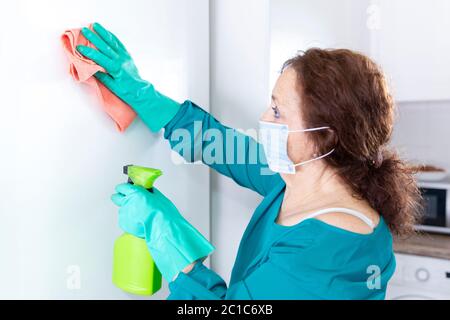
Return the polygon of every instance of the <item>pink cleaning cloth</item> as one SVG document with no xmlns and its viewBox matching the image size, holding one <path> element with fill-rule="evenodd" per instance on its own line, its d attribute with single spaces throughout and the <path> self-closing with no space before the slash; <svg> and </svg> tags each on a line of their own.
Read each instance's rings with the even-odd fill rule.
<svg viewBox="0 0 450 320">
<path fill-rule="evenodd" d="M 65 31 L 61 38 L 65 53 L 69 60 L 69 71 L 75 81 L 88 84 L 90 86 L 94 89 L 103 106 L 104 111 L 115 121 L 117 129 L 123 133 L 136 117 L 136 114 L 131 107 L 115 95 L 106 87 L 94 77 L 94 74 L 99 71 L 105 72 L 104 68 L 98 65 L 94 62 L 82 56 L 76 49 L 76 45 L 84 45 L 92 48 L 96 48 L 81 34 L 81 29 L 72 29 Z M 92 30 L 92 24 L 88 27 Z"/>
</svg>

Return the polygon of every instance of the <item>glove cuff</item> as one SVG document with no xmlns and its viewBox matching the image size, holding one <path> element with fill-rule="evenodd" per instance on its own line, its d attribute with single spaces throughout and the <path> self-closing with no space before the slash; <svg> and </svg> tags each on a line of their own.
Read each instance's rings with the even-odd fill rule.
<svg viewBox="0 0 450 320">
<path fill-rule="evenodd" d="M 175 235 L 163 235 L 157 240 L 158 244 L 156 245 L 147 244 L 151 255 L 162 275 L 170 283 L 176 275 L 187 266 L 198 259 L 205 258 L 215 250 L 215 247 L 199 232 L 194 228 L 187 224 L 190 230 L 183 230 L 177 233 L 175 241 L 172 239 Z"/>
<path fill-rule="evenodd" d="M 160 130 L 168 123 L 172 120 L 179 110 L 181 105 L 181 104 L 174 100 L 168 97 L 154 89 L 153 85 L 150 85 L 146 93 L 146 103 L 145 103 L 134 108 L 137 113 L 141 119 L 152 132 L 157 132 Z"/>
</svg>

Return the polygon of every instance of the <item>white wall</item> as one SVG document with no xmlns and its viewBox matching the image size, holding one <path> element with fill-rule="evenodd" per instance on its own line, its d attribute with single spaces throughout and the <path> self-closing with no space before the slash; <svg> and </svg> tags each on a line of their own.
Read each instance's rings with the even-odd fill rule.
<svg viewBox="0 0 450 320">
<path fill-rule="evenodd" d="M 129 163 L 161 168 L 165 174 L 156 182 L 157 187 L 171 198 L 188 220 L 209 238 L 209 186 L 208 169 L 198 166 L 176 166 L 170 160 L 170 148 L 160 134 L 153 134 L 138 120 L 123 135 L 117 132 L 113 123 L 103 112 L 97 99 L 91 91 L 71 79 L 59 38 L 64 29 L 83 26 L 94 21 L 101 22 L 121 38 L 135 59 L 142 76 L 155 84 L 160 91 L 180 101 L 188 98 L 209 109 L 209 6 L 207 0 L 129 0 L 125 6 L 122 0 L 102 0 L 56 1 L 13 0 L 0 2 L 0 67 L 3 76 L 0 81 L 2 121 L 0 128 L 1 157 L 0 250 L 2 256 L 0 266 L 0 298 L 92 298 L 101 299 L 132 298 L 113 286 L 111 279 L 113 242 L 121 233 L 117 225 L 117 209 L 109 200 L 115 185 L 127 179 L 122 173 L 122 166 Z M 72 272 L 78 268 L 80 272 L 80 289 L 70 289 L 66 284 Z M 152 298 L 164 298 L 168 295 L 166 287 Z"/>
<path fill-rule="evenodd" d="M 404 157 L 414 162 L 430 164 L 442 167 L 450 171 L 450 140 L 447 138 L 450 137 L 450 101 L 437 101 L 433 102 L 407 102 L 398 104 L 398 115 L 393 137 L 393 144 L 401 153 Z"/>
<path fill-rule="evenodd" d="M 287 59 L 295 55 L 298 50 L 306 50 L 313 47 L 328 48 L 347 48 L 359 51 L 368 51 L 370 44 L 369 30 L 366 26 L 368 4 L 370 0 L 341 0 L 337 1 L 329 0 L 279 0 L 270 2 L 270 38 L 271 44 L 270 48 L 271 54 L 270 64 L 271 72 L 271 88 L 275 83 L 279 69 Z"/>
</svg>

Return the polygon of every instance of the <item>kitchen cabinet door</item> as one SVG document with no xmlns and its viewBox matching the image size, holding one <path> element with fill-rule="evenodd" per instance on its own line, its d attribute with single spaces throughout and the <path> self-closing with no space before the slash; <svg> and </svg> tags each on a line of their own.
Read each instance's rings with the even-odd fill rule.
<svg viewBox="0 0 450 320">
<path fill-rule="evenodd" d="M 450 100 L 450 1 L 444 0 L 425 1 L 421 0 L 378 0 L 373 2 L 369 14 L 376 15 L 380 22 L 371 29 L 372 44 L 370 50 L 372 55 L 382 66 L 390 79 L 397 101 L 417 101 Z"/>
</svg>

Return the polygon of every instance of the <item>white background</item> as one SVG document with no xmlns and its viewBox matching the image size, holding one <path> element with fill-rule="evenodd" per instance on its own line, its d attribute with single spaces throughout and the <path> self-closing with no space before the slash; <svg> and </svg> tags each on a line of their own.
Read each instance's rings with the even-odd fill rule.
<svg viewBox="0 0 450 320">
<path fill-rule="evenodd" d="M 207 0 L 140 0 L 118 1 L 107 0 L 51 1 L 15 0 L 0 2 L 0 57 L 1 83 L 0 166 L 2 170 L 0 188 L 0 298 L 96 298 L 100 299 L 133 298 L 114 287 L 111 281 L 113 242 L 122 233 L 117 225 L 117 209 L 110 200 L 115 184 L 127 181 L 122 172 L 122 165 L 133 164 L 160 168 L 165 174 L 156 181 L 156 186 L 173 200 L 185 217 L 207 237 L 209 237 L 209 181 L 207 168 L 193 165 L 175 165 L 171 160 L 171 152 L 167 141 L 162 138 L 162 133 L 153 134 L 138 120 L 123 134 L 116 131 L 114 123 L 102 110 L 97 98 L 89 88 L 74 82 L 68 72 L 68 66 L 59 38 L 65 29 L 85 26 L 94 21 L 100 22 L 118 36 L 125 44 L 134 58 L 142 76 L 153 83 L 158 90 L 180 102 L 190 99 L 208 110 L 209 98 L 209 9 Z M 166 298 L 168 289 L 164 287 L 154 298 Z M 79 270 L 80 286 L 77 290 L 73 277 L 77 277 Z"/>
</svg>

